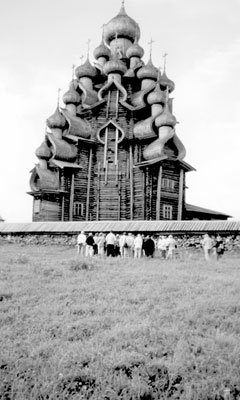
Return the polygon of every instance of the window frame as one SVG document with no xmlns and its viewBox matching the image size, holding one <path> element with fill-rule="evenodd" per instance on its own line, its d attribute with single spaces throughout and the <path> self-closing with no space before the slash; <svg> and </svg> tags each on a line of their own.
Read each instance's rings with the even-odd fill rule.
<svg viewBox="0 0 240 400">
<path fill-rule="evenodd" d="M 79 217 L 83 217 L 84 215 L 84 203 L 77 201 L 76 200 L 73 204 L 73 215 Z"/>
<path fill-rule="evenodd" d="M 168 220 L 172 220 L 173 218 L 173 206 L 168 204 L 163 204 L 163 218 Z"/>
</svg>

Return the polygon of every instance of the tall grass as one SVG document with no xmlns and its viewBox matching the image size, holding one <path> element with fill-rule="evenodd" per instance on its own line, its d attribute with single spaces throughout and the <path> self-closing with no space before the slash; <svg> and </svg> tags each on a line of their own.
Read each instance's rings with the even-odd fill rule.
<svg viewBox="0 0 240 400">
<path fill-rule="evenodd" d="M 0 308 L 0 399 L 106 399 L 144 400 L 159 399 L 240 399 L 239 373 L 240 369 L 240 293 L 239 260 L 226 256 L 222 260 L 205 263 L 202 254 L 192 258 L 169 261 L 157 259 L 83 259 L 75 257 L 75 250 L 61 247 L 28 246 L 23 249 L 18 245 L 5 245 L 0 248 L 1 269 Z"/>
</svg>

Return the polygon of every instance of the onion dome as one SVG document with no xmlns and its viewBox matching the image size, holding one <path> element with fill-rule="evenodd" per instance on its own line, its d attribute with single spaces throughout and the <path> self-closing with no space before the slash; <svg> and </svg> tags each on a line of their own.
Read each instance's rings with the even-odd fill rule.
<svg viewBox="0 0 240 400">
<path fill-rule="evenodd" d="M 150 79 L 157 80 L 158 76 L 158 72 L 157 68 L 153 65 L 151 58 L 150 58 L 147 64 L 141 68 L 139 70 L 137 73 L 137 77 L 140 79 Z"/>
<path fill-rule="evenodd" d="M 129 58 L 134 57 L 142 58 L 144 54 L 144 49 L 136 42 L 129 47 L 126 52 L 126 56 Z"/>
<path fill-rule="evenodd" d="M 105 42 L 109 45 L 111 41 L 115 36 L 117 32 L 119 38 L 120 37 L 124 37 L 130 39 L 133 43 L 136 37 L 137 41 L 140 37 L 140 30 L 138 24 L 133 19 L 128 16 L 125 10 L 124 6 L 123 4 L 118 14 L 105 25 L 104 30 L 104 38 Z"/>
<path fill-rule="evenodd" d="M 87 59 L 84 64 L 83 64 L 79 66 L 75 69 L 75 74 L 78 79 L 82 78 L 83 77 L 91 77 L 89 78 L 95 77 L 97 73 L 96 68 L 92 66 L 88 58 Z"/>
<path fill-rule="evenodd" d="M 110 73 L 118 73 L 123 75 L 124 74 L 127 72 L 127 68 L 125 64 L 119 59 L 115 57 L 109 61 L 104 64 L 103 68 L 103 72 L 107 75 Z"/>
<path fill-rule="evenodd" d="M 147 100 L 148 104 L 150 105 L 163 103 L 164 104 L 166 100 L 166 93 L 160 89 L 160 88 L 159 84 L 157 84 L 154 90 L 148 95 Z"/>
<path fill-rule="evenodd" d="M 101 43 L 98 47 L 96 47 L 93 53 L 95 59 L 97 59 L 101 57 L 108 59 L 110 58 L 111 52 L 109 48 L 104 44 L 103 39 Z"/>
<path fill-rule="evenodd" d="M 66 105 L 69 104 L 79 104 L 81 99 L 80 95 L 79 94 L 75 89 L 75 87 L 74 82 L 71 82 L 69 86 L 69 90 L 63 95 L 63 101 Z"/>
<path fill-rule="evenodd" d="M 167 104 L 164 110 L 161 114 L 161 115 L 156 118 L 155 121 L 155 126 L 159 128 L 163 126 L 167 126 L 174 127 L 176 124 L 177 123 L 176 118 L 169 110 L 168 106 Z"/>
<path fill-rule="evenodd" d="M 64 128 L 66 124 L 66 120 L 64 116 L 60 113 L 59 108 L 57 107 L 53 115 L 50 116 L 46 121 L 47 125 L 50 129 L 53 128 L 60 128 L 60 129 Z"/>
<path fill-rule="evenodd" d="M 37 157 L 43 159 L 48 160 L 51 156 L 51 152 L 45 141 L 36 149 L 35 153 Z"/>
<path fill-rule="evenodd" d="M 174 90 L 175 86 L 174 82 L 167 77 L 165 70 L 164 70 L 163 74 L 161 76 L 160 80 L 160 84 L 161 86 L 165 86 L 168 87 L 169 93 L 170 93 Z"/>
</svg>

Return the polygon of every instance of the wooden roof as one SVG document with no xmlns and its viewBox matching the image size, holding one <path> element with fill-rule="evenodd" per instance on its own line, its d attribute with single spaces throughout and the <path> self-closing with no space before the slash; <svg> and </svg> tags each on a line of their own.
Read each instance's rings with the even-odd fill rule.
<svg viewBox="0 0 240 400">
<path fill-rule="evenodd" d="M 19 223 L 8 223 L 0 222 L 0 234 L 52 234 L 76 234 L 83 230 L 87 232 L 107 232 L 111 231 L 118 232 L 145 232 L 189 234 L 209 232 L 230 233 L 240 233 L 240 221 L 233 220 L 205 221 L 136 221 L 129 220 L 125 221 L 98 221 L 76 222 L 41 222 Z"/>
<path fill-rule="evenodd" d="M 187 203 L 185 207 L 187 211 L 197 213 L 209 214 L 221 216 L 227 217 L 231 217 L 230 215 L 219 212 L 215 210 L 212 210 L 197 206 L 193 205 Z"/>
</svg>

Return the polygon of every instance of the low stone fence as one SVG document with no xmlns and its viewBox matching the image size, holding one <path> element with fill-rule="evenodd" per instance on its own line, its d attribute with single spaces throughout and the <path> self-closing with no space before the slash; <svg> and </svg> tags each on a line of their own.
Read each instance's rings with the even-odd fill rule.
<svg viewBox="0 0 240 400">
<path fill-rule="evenodd" d="M 76 246 L 77 240 L 77 235 L 54 235 L 44 234 L 40 235 L 32 234 L 23 234 L 21 235 L 0 235 L 0 245 L 4 243 L 13 244 L 15 243 L 23 246 L 28 245 L 53 245 L 73 247 Z M 201 245 L 202 235 L 174 235 L 179 250 L 193 251 L 194 252 L 202 249 Z M 222 236 L 224 243 L 225 250 L 231 252 L 240 252 L 240 235 L 228 235 Z M 156 241 L 160 234 L 155 233 L 154 237 Z"/>
</svg>

